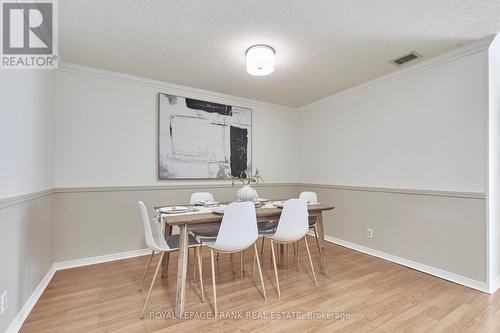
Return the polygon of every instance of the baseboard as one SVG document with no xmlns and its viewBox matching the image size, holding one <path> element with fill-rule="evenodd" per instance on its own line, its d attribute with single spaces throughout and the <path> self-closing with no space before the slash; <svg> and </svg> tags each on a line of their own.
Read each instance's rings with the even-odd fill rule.
<svg viewBox="0 0 500 333">
<path fill-rule="evenodd" d="M 449 281 L 486 293 L 491 294 L 492 292 L 488 286 L 488 283 L 475 280 L 453 273 L 407 259 L 403 258 L 377 250 L 343 240 L 330 236 L 325 235 L 325 240 L 332 243 L 357 251 L 408 267 Z"/>
<path fill-rule="evenodd" d="M 25 303 L 21 309 L 11 323 L 7 329 L 5 333 L 17 333 L 20 329 L 26 319 L 33 308 L 44 291 L 54 275 L 56 271 L 55 264 L 53 264 L 37 286 L 32 294 Z"/>
<path fill-rule="evenodd" d="M 66 269 L 84 266 L 118 260 L 131 258 L 146 255 L 151 253 L 151 249 L 138 249 L 140 250 L 135 250 L 105 255 L 85 258 L 57 262 L 54 264 L 56 271 Z"/>
</svg>

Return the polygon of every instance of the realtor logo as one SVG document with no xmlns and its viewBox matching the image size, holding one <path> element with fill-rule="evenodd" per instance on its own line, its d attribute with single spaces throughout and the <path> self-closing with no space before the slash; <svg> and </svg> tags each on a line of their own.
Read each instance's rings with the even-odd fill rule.
<svg viewBox="0 0 500 333">
<path fill-rule="evenodd" d="M 1 27 L 2 47 L 0 68 L 5 69 L 52 69 L 57 68 L 58 63 L 57 50 L 57 4 L 56 0 L 37 0 L 25 1 L 3 0 L 1 3 L 1 14 L 2 22 Z"/>
</svg>

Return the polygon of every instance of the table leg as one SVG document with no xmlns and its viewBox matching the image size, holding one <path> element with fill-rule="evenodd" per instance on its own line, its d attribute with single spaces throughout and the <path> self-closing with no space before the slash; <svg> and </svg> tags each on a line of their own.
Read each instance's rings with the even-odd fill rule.
<svg viewBox="0 0 500 333">
<path fill-rule="evenodd" d="M 176 317 L 180 317 L 184 314 L 185 299 L 185 295 L 187 272 L 187 267 L 188 245 L 188 231 L 187 226 L 187 224 L 180 225 L 180 238 L 179 245 L 178 264 L 177 283 L 176 302 L 175 313 Z"/>
<path fill-rule="evenodd" d="M 161 277 L 167 277 L 169 261 L 170 256 L 170 252 L 168 252 L 164 255 L 163 260 L 161 273 Z M 172 234 L 172 226 L 167 224 L 166 224 L 164 229 L 164 233 L 165 237 L 166 238 Z"/>
<path fill-rule="evenodd" d="M 324 252 L 324 228 L 323 215 L 321 212 L 319 216 L 318 215 L 317 228 L 319 245 L 321 249 L 320 253 L 321 259 L 321 270 L 323 274 L 326 274 L 326 268 L 323 254 Z"/>
</svg>

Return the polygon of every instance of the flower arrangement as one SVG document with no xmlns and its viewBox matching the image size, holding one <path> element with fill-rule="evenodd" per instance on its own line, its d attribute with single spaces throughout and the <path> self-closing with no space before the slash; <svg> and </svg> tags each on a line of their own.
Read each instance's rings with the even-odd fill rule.
<svg viewBox="0 0 500 333">
<path fill-rule="evenodd" d="M 264 180 L 260 174 L 258 167 L 255 172 L 253 174 L 251 169 L 247 170 L 241 172 L 239 177 L 237 177 L 230 175 L 227 177 L 232 180 L 232 184 L 233 188 L 235 186 L 235 182 L 239 181 L 240 182 L 244 185 L 259 184 L 260 182 L 264 182 Z"/>
</svg>

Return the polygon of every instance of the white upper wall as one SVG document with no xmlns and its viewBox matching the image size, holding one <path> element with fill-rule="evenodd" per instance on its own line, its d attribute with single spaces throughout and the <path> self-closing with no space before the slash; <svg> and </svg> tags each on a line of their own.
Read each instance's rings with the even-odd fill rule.
<svg viewBox="0 0 500 333">
<path fill-rule="evenodd" d="M 404 71 L 385 80 L 377 80 L 349 93 L 341 94 L 304 107 L 300 115 L 299 182 L 339 185 L 475 192 L 484 192 L 486 179 L 487 99 L 487 49 L 483 48 L 445 61 L 441 60 L 434 65 L 420 66 L 418 70 Z"/>
<path fill-rule="evenodd" d="M 0 199 L 51 188 L 53 187 L 53 178 L 52 105 L 53 73 L 48 70 L 2 70 L 0 76 Z"/>
<path fill-rule="evenodd" d="M 214 181 L 176 181 L 158 180 L 157 171 L 157 139 L 158 117 L 157 96 L 159 92 L 201 99 L 238 106 L 253 108 L 253 168 L 259 168 L 266 182 L 296 182 L 298 161 L 297 140 L 297 113 L 292 109 L 180 86 L 66 64 L 56 73 L 55 82 L 56 95 L 55 102 L 55 187 L 149 185 L 160 184 L 197 183 L 214 183 Z"/>
<path fill-rule="evenodd" d="M 500 38 L 497 36 L 489 49 L 489 64 L 488 62 L 489 83 L 488 96 L 489 104 L 488 125 L 489 123 L 488 140 L 488 148 L 489 152 L 488 165 L 488 200 L 489 244 L 490 248 L 489 263 L 489 279 L 496 284 L 494 288 L 500 287 L 500 194 Z"/>
</svg>

